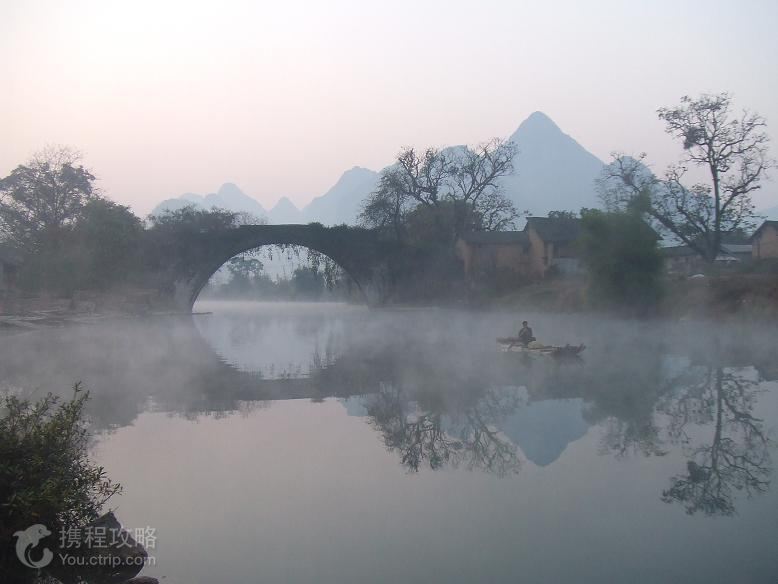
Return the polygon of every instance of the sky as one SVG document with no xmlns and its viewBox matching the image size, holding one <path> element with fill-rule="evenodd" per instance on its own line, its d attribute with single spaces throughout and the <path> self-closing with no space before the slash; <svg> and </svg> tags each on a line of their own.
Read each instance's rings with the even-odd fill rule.
<svg viewBox="0 0 778 584">
<path fill-rule="evenodd" d="M 144 215 L 159 201 L 186 192 L 209 193 L 230 180 L 268 208 L 284 195 L 301 207 L 327 190 L 344 171 L 354 166 L 382 169 L 403 146 L 445 146 L 509 136 L 536 109 L 544 112 L 593 154 L 606 161 L 612 151 L 645 152 L 658 171 L 681 156 L 680 145 L 664 133 L 655 109 L 676 104 L 681 96 L 724 91 L 733 93 L 737 105 L 763 114 L 774 137 L 778 126 L 778 2 L 772 0 L 495 1 L 361 0 L 295 1 L 221 1 L 0 0 L 0 177 L 48 144 L 65 144 L 80 150 L 106 195 Z M 773 182 L 754 197 L 759 208 L 778 205 L 778 189 Z"/>
</svg>

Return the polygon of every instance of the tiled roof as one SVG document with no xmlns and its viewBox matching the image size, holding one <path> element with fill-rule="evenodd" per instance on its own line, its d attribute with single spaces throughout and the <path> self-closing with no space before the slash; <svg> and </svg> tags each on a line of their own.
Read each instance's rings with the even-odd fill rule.
<svg viewBox="0 0 778 584">
<path fill-rule="evenodd" d="M 737 231 L 731 232 L 723 231 L 719 233 L 720 239 L 720 245 L 750 245 L 750 238 L 742 232 Z M 713 233 L 711 233 L 706 236 L 702 235 L 694 238 L 693 241 L 703 247 L 706 247 L 706 242 L 713 237 Z"/>
<path fill-rule="evenodd" d="M 762 224 L 754 233 L 751 237 L 752 241 L 765 227 L 770 226 L 778 230 L 778 221 L 772 220 L 765 220 Z"/>
<path fill-rule="evenodd" d="M 723 243 L 720 247 L 722 252 L 730 254 L 751 254 L 753 246 L 749 243 L 739 244 Z"/>
<path fill-rule="evenodd" d="M 527 229 L 532 228 L 536 231 L 542 240 L 546 242 L 564 243 L 577 240 L 581 233 L 581 221 L 577 218 L 559 218 L 537 217 L 529 217 L 527 220 Z"/>
<path fill-rule="evenodd" d="M 660 248 L 660 252 L 666 257 L 681 257 L 698 255 L 698 252 L 686 245 L 679 245 Z M 720 253 L 728 256 L 732 254 L 750 254 L 753 246 L 749 244 L 722 244 L 720 247 Z"/>
<path fill-rule="evenodd" d="M 722 236 L 720 240 L 721 244 L 733 245 L 749 245 L 749 236 L 741 232 L 721 232 L 720 236 Z"/>
<path fill-rule="evenodd" d="M 480 231 L 476 232 L 470 232 L 462 234 L 461 238 L 468 243 L 484 245 L 498 245 L 515 244 L 528 245 L 529 241 L 527 233 L 523 231 Z"/>
<path fill-rule="evenodd" d="M 684 245 L 678 246 L 672 246 L 660 248 L 661 254 L 666 257 L 683 257 L 692 256 L 698 254 L 693 249 L 688 246 Z"/>
</svg>

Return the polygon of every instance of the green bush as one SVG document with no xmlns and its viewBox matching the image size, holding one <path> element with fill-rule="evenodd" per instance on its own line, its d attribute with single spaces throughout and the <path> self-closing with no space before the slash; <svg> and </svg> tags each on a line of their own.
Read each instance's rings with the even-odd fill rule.
<svg viewBox="0 0 778 584">
<path fill-rule="evenodd" d="M 596 305 L 614 307 L 640 314 L 652 311 L 656 308 L 661 296 L 661 282 L 662 258 L 659 251 L 657 234 L 634 212 L 605 212 L 597 210 L 583 210 L 582 215 L 582 233 L 580 242 L 582 257 L 588 268 L 590 280 L 589 289 L 589 300 Z"/>
<path fill-rule="evenodd" d="M 0 582 L 16 581 L 18 571 L 30 571 L 19 563 L 14 550 L 14 533 L 37 523 L 45 524 L 54 535 L 62 529 L 82 526 L 98 517 L 102 507 L 109 498 L 121 490 L 121 486 L 108 479 L 103 468 L 94 464 L 88 457 L 90 433 L 83 413 L 89 395 L 76 384 L 72 399 L 64 401 L 50 394 L 35 402 L 24 400 L 12 395 L 3 397 L 0 406 Z"/>
</svg>

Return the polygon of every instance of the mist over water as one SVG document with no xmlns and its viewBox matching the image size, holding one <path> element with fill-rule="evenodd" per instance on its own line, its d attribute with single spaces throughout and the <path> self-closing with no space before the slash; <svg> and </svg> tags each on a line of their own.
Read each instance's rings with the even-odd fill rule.
<svg viewBox="0 0 778 584">
<path fill-rule="evenodd" d="M 93 454 L 125 491 L 110 503 L 126 525 L 156 527 L 156 564 L 143 572 L 172 582 L 534 582 L 762 582 L 778 572 L 778 499 L 774 490 L 778 396 L 775 327 L 697 322 L 625 321 L 586 315 L 474 312 L 439 309 L 381 309 L 339 304 L 199 302 L 199 316 L 118 320 L 95 325 L 0 336 L 0 387 L 24 395 L 63 394 L 78 380 L 91 391 L 90 416 L 97 433 Z M 499 351 L 494 338 L 515 334 L 525 318 L 544 344 L 586 344 L 582 359 L 564 360 Z"/>
</svg>

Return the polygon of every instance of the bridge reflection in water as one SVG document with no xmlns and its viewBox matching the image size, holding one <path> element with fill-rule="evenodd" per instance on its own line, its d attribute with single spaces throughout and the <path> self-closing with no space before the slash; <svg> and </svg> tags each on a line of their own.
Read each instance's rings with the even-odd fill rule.
<svg viewBox="0 0 778 584">
<path fill-rule="evenodd" d="M 350 324 L 332 331 L 333 338 L 311 349 L 298 373 L 278 368 L 274 376 L 229 362 L 214 349 L 189 317 L 147 322 L 136 320 L 109 326 L 98 325 L 2 339 L 1 381 L 7 387 L 64 393 L 77 380 L 92 391 L 91 415 L 98 430 L 127 426 L 143 411 L 162 411 L 186 417 L 227 416 L 234 411 L 265 407 L 275 400 L 304 399 L 316 401 L 339 398 L 352 415 L 364 416 L 391 453 L 410 472 L 458 467 L 506 476 L 520 472 L 525 457 L 540 466 L 553 463 L 567 446 L 596 425 L 602 428 L 601 451 L 620 457 L 663 456 L 674 450 L 686 459 L 685 471 L 668 478 L 666 488 L 656 495 L 693 513 L 729 515 L 735 513 L 738 498 L 760 494 L 769 488 L 772 469 L 770 436 L 756 408 L 772 377 L 770 356 L 756 348 L 728 347 L 710 335 L 689 354 L 682 339 L 675 347 L 646 335 L 598 345 L 581 360 L 563 361 L 497 352 L 490 342 L 474 342 L 472 338 L 430 335 L 427 327 L 414 325 L 416 315 L 393 314 L 389 322 L 363 311 L 352 311 Z M 322 323 L 310 318 L 293 324 L 307 335 Z"/>
</svg>

